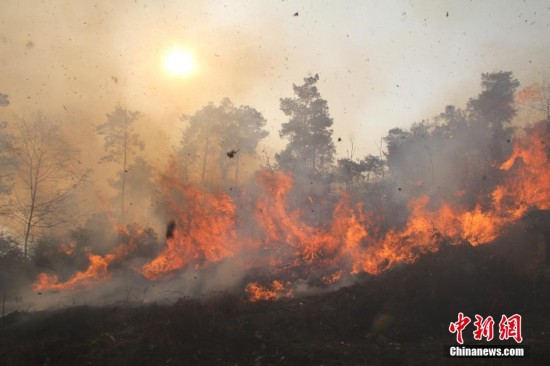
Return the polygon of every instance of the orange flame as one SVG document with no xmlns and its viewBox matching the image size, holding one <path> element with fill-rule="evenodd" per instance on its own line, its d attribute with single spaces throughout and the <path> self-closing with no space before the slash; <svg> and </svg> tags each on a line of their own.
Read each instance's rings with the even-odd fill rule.
<svg viewBox="0 0 550 366">
<path fill-rule="evenodd" d="M 251 283 L 247 285 L 245 291 L 249 296 L 249 300 L 253 302 L 271 300 L 278 299 L 286 297 L 290 297 L 293 295 L 293 291 L 287 287 L 291 286 L 289 282 L 284 283 L 278 280 L 274 280 L 271 284 L 271 286 L 263 286 L 256 283 Z"/>
<path fill-rule="evenodd" d="M 33 285 L 33 289 L 38 291 L 43 290 L 62 290 L 79 288 L 88 286 L 95 282 L 107 280 L 110 276 L 108 271 L 108 267 L 115 257 L 110 254 L 104 257 L 91 254 L 88 255 L 90 263 L 87 270 L 78 272 L 65 282 L 60 281 L 57 276 L 44 273 L 40 273 L 37 279 Z"/>
<path fill-rule="evenodd" d="M 181 268 L 191 262 L 196 262 L 196 266 L 200 267 L 205 263 L 214 263 L 236 254 L 235 211 L 235 207 L 230 197 L 223 193 L 214 194 L 189 187 L 173 184 L 172 189 L 175 189 L 176 197 L 181 203 L 173 208 L 177 218 L 176 227 L 173 237 L 167 239 L 166 245 L 160 254 L 153 260 L 145 265 L 142 270 L 143 275 L 151 280 L 158 280 L 169 276 L 172 272 Z"/>
<path fill-rule="evenodd" d="M 380 222 L 372 212 L 365 212 L 363 203 L 350 204 L 350 199 L 345 193 L 334 207 L 330 224 L 314 226 L 305 223 L 300 210 L 291 210 L 287 201 L 293 187 L 292 177 L 282 172 L 260 171 L 256 179 L 263 191 L 252 205 L 258 229 L 257 237 L 239 235 L 235 202 L 224 192 L 210 192 L 179 183 L 178 179 L 164 177 L 162 186 L 169 203 L 169 210 L 176 219 L 176 228 L 157 257 L 138 270 L 149 280 L 161 280 L 188 266 L 199 268 L 233 257 L 243 260 L 243 270 L 258 269 L 284 280 L 273 281 L 268 287 L 255 282 L 249 283 L 245 290 L 252 301 L 272 299 L 293 295 L 293 279 L 315 280 L 324 285 L 337 283 L 347 276 L 360 273 L 378 274 L 400 263 L 411 263 L 423 254 L 438 251 L 443 243 L 450 245 L 466 242 L 476 245 L 487 243 L 500 236 L 504 228 L 520 218 L 530 209 L 550 209 L 550 168 L 545 141 L 550 141 L 546 123 L 538 123 L 524 138 L 515 140 L 511 157 L 499 166 L 506 176 L 492 193 L 490 206 L 478 204 L 468 208 L 446 203 L 435 209 L 429 207 L 429 196 L 416 197 L 409 202 L 409 217 L 404 226 L 383 231 L 379 229 Z M 132 249 L 132 245 L 122 245 L 104 257 L 90 255 L 90 267 L 85 271 L 77 273 L 65 283 L 60 283 L 57 277 L 41 274 L 34 285 L 36 289 L 62 289 L 88 285 L 96 280 L 102 281 L 109 277 L 108 268 L 113 262 L 125 258 Z M 178 176 L 175 168 L 170 176 Z M 460 197 L 466 192 L 457 192 Z"/>
<path fill-rule="evenodd" d="M 109 253 L 103 256 L 96 255 L 88 253 L 89 264 L 86 270 L 77 272 L 65 282 L 60 281 L 57 276 L 44 273 L 40 273 L 37 279 L 33 285 L 33 289 L 37 291 L 53 290 L 55 291 L 71 289 L 82 288 L 98 282 L 103 282 L 110 278 L 108 267 L 115 263 L 124 260 L 128 255 L 134 251 L 136 247 L 135 236 L 141 234 L 142 228 L 136 228 L 133 233 L 128 232 L 128 229 L 119 226 L 115 228 L 120 233 L 124 233 L 128 235 L 132 234 L 130 240 L 127 244 L 121 244 L 116 247 Z M 73 242 L 70 246 L 74 248 L 76 244 Z"/>
</svg>

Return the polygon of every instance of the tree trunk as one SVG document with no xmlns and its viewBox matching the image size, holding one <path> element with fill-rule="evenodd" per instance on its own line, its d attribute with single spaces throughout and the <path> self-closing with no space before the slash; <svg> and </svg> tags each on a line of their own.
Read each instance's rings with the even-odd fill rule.
<svg viewBox="0 0 550 366">
<path fill-rule="evenodd" d="M 36 203 L 36 197 L 38 189 L 38 180 L 42 159 L 41 155 L 37 162 L 36 171 L 33 171 L 32 165 L 31 165 L 29 177 L 30 191 L 31 198 L 30 203 L 29 213 L 27 219 L 25 230 L 24 239 L 24 261 L 27 261 L 28 257 L 28 247 L 30 235 L 32 228 L 32 222 L 34 218 L 34 214 Z"/>
<path fill-rule="evenodd" d="M 31 207 L 27 221 L 25 229 L 24 240 L 24 261 L 27 261 L 28 255 L 28 244 L 32 227 L 32 222 L 34 210 L 34 198 L 31 203 Z"/>
</svg>

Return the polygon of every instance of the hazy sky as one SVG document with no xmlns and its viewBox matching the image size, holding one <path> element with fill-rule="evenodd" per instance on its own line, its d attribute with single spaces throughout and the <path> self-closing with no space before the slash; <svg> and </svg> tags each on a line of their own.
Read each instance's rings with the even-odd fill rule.
<svg viewBox="0 0 550 366">
<path fill-rule="evenodd" d="M 550 1 L 290 1 L 229 1 L 57 1 L 3 0 L 0 4 L 0 92 L 10 95 L 11 105 L 0 110 L 3 119 L 29 115 L 39 109 L 52 119 L 63 121 L 93 140 L 93 129 L 118 102 L 129 109 L 142 111 L 141 129 L 147 129 L 148 150 L 161 150 L 180 137 L 178 115 L 191 114 L 208 102 L 230 97 L 236 105 L 247 104 L 260 110 L 268 120 L 272 135 L 267 144 L 277 145 L 279 127 L 286 117 L 279 110 L 279 97 L 292 96 L 292 84 L 311 74 L 320 73 L 320 93 L 328 102 L 334 121 L 335 136 L 344 139 L 338 145 L 339 155 L 345 155 L 352 135 L 357 148 L 356 156 L 376 151 L 375 143 L 393 126 L 403 127 L 443 111 L 446 104 L 464 105 L 468 98 L 478 94 L 480 73 L 510 69 L 524 85 L 541 79 L 550 66 Z M 198 72 L 187 79 L 170 77 L 162 68 L 163 54 L 174 45 L 191 50 L 195 54 Z"/>
</svg>

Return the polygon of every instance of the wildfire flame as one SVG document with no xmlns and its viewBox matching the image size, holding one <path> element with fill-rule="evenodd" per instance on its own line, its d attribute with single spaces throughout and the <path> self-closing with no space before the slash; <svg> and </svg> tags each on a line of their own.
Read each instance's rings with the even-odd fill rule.
<svg viewBox="0 0 550 366">
<path fill-rule="evenodd" d="M 79 271 L 68 280 L 65 283 L 60 281 L 57 276 L 44 273 L 39 274 L 37 279 L 33 286 L 34 290 L 60 290 L 73 289 L 90 285 L 99 281 L 106 281 L 110 276 L 108 269 L 109 264 L 113 261 L 114 257 L 113 255 L 101 256 L 90 254 L 88 257 L 90 263 L 88 268 L 84 271 Z"/>
<path fill-rule="evenodd" d="M 277 299 L 285 297 L 290 297 L 293 293 L 292 289 L 289 289 L 291 283 L 289 282 L 284 283 L 278 280 L 274 280 L 271 284 L 271 286 L 263 286 L 253 282 L 247 285 L 245 291 L 249 296 L 249 300 L 253 302 L 264 300 L 270 300 Z"/>
<path fill-rule="evenodd" d="M 451 245 L 466 242 L 476 245 L 487 243 L 497 238 L 504 228 L 520 218 L 530 209 L 550 209 L 550 169 L 545 141 L 549 141 L 546 123 L 538 123 L 524 138 L 515 140 L 512 155 L 499 167 L 506 175 L 490 196 L 490 205 L 477 204 L 471 209 L 446 202 L 436 209 L 429 209 L 430 198 L 426 196 L 414 198 L 409 203 L 410 214 L 405 226 L 380 231 L 380 220 L 371 212 L 366 212 L 362 203 L 351 205 L 349 197 L 343 192 L 339 201 L 333 208 L 331 223 L 314 227 L 305 223 L 300 210 L 290 210 L 288 199 L 293 187 L 292 177 L 282 172 L 260 171 L 256 177 L 262 192 L 252 205 L 258 233 L 244 237 L 237 229 L 238 219 L 235 201 L 224 192 L 210 192 L 179 183 L 176 179 L 164 179 L 162 185 L 176 222 L 175 230 L 157 256 L 137 270 L 149 280 L 157 281 L 170 277 L 177 271 L 190 266 L 196 269 L 231 258 L 240 258 L 244 269 L 260 269 L 281 280 L 275 280 L 266 286 L 253 281 L 244 288 L 251 301 L 265 300 L 292 296 L 294 279 L 316 280 L 321 285 L 337 284 L 347 276 L 360 273 L 377 274 L 398 264 L 414 262 L 421 254 L 438 251 L 443 243 Z M 90 267 L 62 283 L 56 276 L 41 273 L 34 285 L 35 290 L 58 290 L 86 286 L 109 278 L 109 268 L 114 262 L 123 260 L 132 247 L 120 246 L 105 256 L 89 255 Z M 465 192 L 457 192 L 458 197 Z"/>
<path fill-rule="evenodd" d="M 159 255 L 153 260 L 145 265 L 142 270 L 143 275 L 150 280 L 157 280 L 169 277 L 172 272 L 181 268 L 192 262 L 198 268 L 207 263 L 214 263 L 237 254 L 238 250 L 235 229 L 235 207 L 230 197 L 223 192 L 212 193 L 179 184 L 173 180 L 167 180 L 164 185 L 166 193 L 171 198 L 169 202 L 179 202 L 179 204 L 173 204 L 171 209 L 177 218 L 176 226 L 173 236 L 167 239 L 166 245 Z"/>
</svg>

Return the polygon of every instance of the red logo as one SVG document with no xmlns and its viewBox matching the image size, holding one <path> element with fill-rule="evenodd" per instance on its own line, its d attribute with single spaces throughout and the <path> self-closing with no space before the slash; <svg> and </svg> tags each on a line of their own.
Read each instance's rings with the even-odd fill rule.
<svg viewBox="0 0 550 366">
<path fill-rule="evenodd" d="M 502 340 L 514 339 L 517 343 L 521 343 L 523 340 L 521 333 L 521 323 L 522 319 L 520 314 L 515 314 L 511 316 L 502 315 L 499 325 L 499 339 Z M 495 322 L 492 316 L 488 316 L 484 318 L 480 315 L 476 314 L 474 323 L 475 329 L 473 332 L 473 339 L 479 341 L 484 339 L 487 341 L 491 341 L 494 337 L 494 328 Z M 450 323 L 449 328 L 450 333 L 456 334 L 456 339 L 459 344 L 463 344 L 463 332 L 470 323 L 472 319 L 462 313 L 463 312 L 458 312 L 458 321 Z"/>
<path fill-rule="evenodd" d="M 507 318 L 505 315 L 502 315 L 501 321 L 499 323 L 499 340 L 506 340 L 512 337 L 517 343 L 521 343 L 523 339 L 521 333 L 521 319 L 522 321 L 521 315 L 515 314 Z"/>
<path fill-rule="evenodd" d="M 492 316 L 488 316 L 485 320 L 482 316 L 475 314 L 476 321 L 473 323 L 476 328 L 473 333 L 475 340 L 481 340 L 486 337 L 486 341 L 491 341 L 494 336 L 494 325 L 495 323 Z"/>
<path fill-rule="evenodd" d="M 452 333 L 456 333 L 456 337 L 457 341 L 459 344 L 463 344 L 463 339 L 462 332 L 471 321 L 472 320 L 468 317 L 464 317 L 464 315 L 461 311 L 458 315 L 458 321 L 453 323 L 452 321 L 449 326 L 449 331 Z"/>
</svg>

